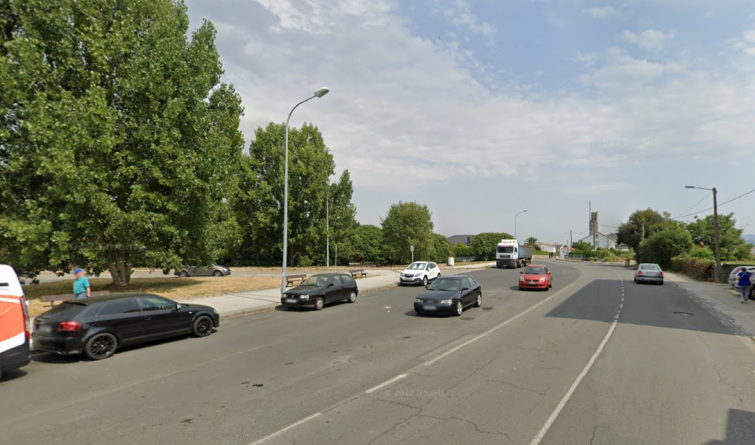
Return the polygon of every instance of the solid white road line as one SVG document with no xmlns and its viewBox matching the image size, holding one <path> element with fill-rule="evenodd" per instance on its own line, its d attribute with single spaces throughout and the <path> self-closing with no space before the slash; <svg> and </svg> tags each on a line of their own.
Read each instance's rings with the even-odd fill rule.
<svg viewBox="0 0 755 445">
<path fill-rule="evenodd" d="M 587 364 L 557 406 L 533 440 L 530 443 L 530 445 L 539 445 L 563 409 L 593 365 L 596 360 L 601 353 L 606 344 L 611 337 L 617 325 L 617 321 L 614 321 L 605 337 Z"/>
<path fill-rule="evenodd" d="M 300 425 L 321 415 L 323 413 L 319 412 L 306 418 L 300 420 L 272 434 L 262 438 L 248 445 L 258 445 L 275 437 L 287 431 Z"/>
<path fill-rule="evenodd" d="M 374 387 L 366 391 L 364 391 L 368 394 L 370 394 L 380 389 L 393 383 L 406 377 L 407 377 L 407 374 L 401 374 Z"/>
</svg>

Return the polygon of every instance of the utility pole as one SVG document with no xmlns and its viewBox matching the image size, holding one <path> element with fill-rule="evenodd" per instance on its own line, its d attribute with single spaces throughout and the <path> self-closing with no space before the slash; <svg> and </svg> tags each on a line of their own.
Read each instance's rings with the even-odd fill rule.
<svg viewBox="0 0 755 445">
<path fill-rule="evenodd" d="M 573 230 L 570 229 L 569 248 L 573 246 Z"/>
<path fill-rule="evenodd" d="M 329 270 L 329 193 L 330 183 L 326 190 L 326 269 Z"/>
<path fill-rule="evenodd" d="M 719 221 L 717 209 L 717 190 L 714 186 L 711 190 L 713 195 L 714 213 L 714 242 L 715 264 L 715 282 L 720 282 L 721 280 L 720 274 L 721 268 L 720 241 L 720 234 Z"/>
</svg>

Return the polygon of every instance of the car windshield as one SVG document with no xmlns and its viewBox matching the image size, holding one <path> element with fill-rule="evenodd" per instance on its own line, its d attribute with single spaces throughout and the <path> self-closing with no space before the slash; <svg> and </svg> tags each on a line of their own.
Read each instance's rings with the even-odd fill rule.
<svg viewBox="0 0 755 445">
<path fill-rule="evenodd" d="M 440 291 L 456 291 L 460 290 L 461 286 L 461 280 L 457 279 L 445 278 L 440 278 L 432 283 L 428 288 L 429 290 Z"/>
<path fill-rule="evenodd" d="M 525 274 L 530 274 L 535 275 L 543 274 L 547 273 L 545 267 L 528 267 L 522 272 Z"/>
<path fill-rule="evenodd" d="M 420 270 L 424 269 L 427 263 L 417 262 L 410 264 L 407 268 L 407 270 Z"/>
<path fill-rule="evenodd" d="M 498 246 L 497 248 L 497 252 L 500 253 L 513 253 L 514 246 Z"/>
<path fill-rule="evenodd" d="M 655 264 L 643 264 L 640 268 L 640 269 L 645 270 L 659 270 L 661 269 L 660 266 L 659 266 Z"/>
<path fill-rule="evenodd" d="M 327 276 L 311 276 L 304 281 L 300 286 L 317 287 L 323 287 L 327 285 L 329 277 Z"/>
</svg>

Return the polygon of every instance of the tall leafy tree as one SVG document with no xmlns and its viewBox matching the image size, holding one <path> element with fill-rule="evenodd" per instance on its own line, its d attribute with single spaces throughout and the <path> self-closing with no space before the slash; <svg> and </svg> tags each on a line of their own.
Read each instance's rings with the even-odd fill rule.
<svg viewBox="0 0 755 445">
<path fill-rule="evenodd" d="M 431 257 L 433 261 L 438 262 L 445 262 L 450 257 L 454 256 L 453 252 L 453 248 L 450 243 L 447 237 L 440 234 L 433 233 L 433 245 Z"/>
<path fill-rule="evenodd" d="M 345 170 L 341 175 L 338 182 L 329 185 L 329 219 L 330 239 L 332 243 L 338 243 L 339 249 L 342 253 L 341 258 L 348 263 L 349 252 L 345 249 L 353 245 L 352 244 L 357 224 L 355 217 L 356 213 L 356 208 L 352 202 L 353 188 L 349 171 Z M 326 242 L 321 238 L 322 246 L 325 246 Z M 331 255 L 335 254 L 334 250 L 331 248 Z M 319 257 L 316 253 L 314 257 Z"/>
<path fill-rule="evenodd" d="M 414 259 L 419 260 L 426 260 L 430 258 L 433 246 L 432 237 L 434 225 L 432 221 L 432 215 L 428 207 L 414 202 L 400 202 L 390 207 L 386 216 L 381 221 L 383 232 L 386 257 L 396 262 L 405 263 L 409 262 L 412 256 L 409 245 L 414 245 Z"/>
<path fill-rule="evenodd" d="M 242 105 L 233 88 L 220 82 L 222 67 L 214 44 L 215 29 L 207 20 L 188 37 L 189 22 L 184 3 L 173 0 L 7 0 L 0 2 L 0 239 L 15 266 L 30 274 L 43 269 L 64 271 L 77 264 L 97 273 L 109 269 L 116 285 L 129 285 L 131 269 L 134 264 L 168 269 L 184 262 L 207 263 L 217 251 L 218 233 L 226 229 L 215 224 L 223 219 L 223 200 L 230 192 L 244 140 L 238 129 Z"/>
<path fill-rule="evenodd" d="M 496 246 L 504 239 L 513 239 L 513 236 L 504 232 L 485 232 L 477 235 L 472 239 L 471 247 L 474 253 L 475 258 L 482 261 L 490 261 L 496 259 Z"/>
<path fill-rule="evenodd" d="M 719 215 L 720 251 L 722 260 L 740 260 L 750 258 L 750 246 L 742 237 L 743 230 L 736 228 L 736 221 L 733 213 L 725 215 Z M 694 242 L 702 247 L 713 251 L 714 247 L 714 224 L 713 215 L 709 215 L 703 218 L 697 219 L 686 226 Z"/>
<path fill-rule="evenodd" d="M 352 243 L 352 260 L 359 262 L 373 262 L 378 263 L 384 261 L 383 244 L 383 232 L 381 227 L 370 225 L 359 225 L 355 228 Z"/>
<path fill-rule="evenodd" d="M 631 214 L 627 222 L 620 225 L 618 231 L 618 242 L 625 244 L 636 251 L 643 239 L 647 238 L 655 232 L 662 229 L 666 218 L 661 213 L 649 208 L 642 210 L 638 210 Z"/>
<path fill-rule="evenodd" d="M 650 262 L 657 263 L 662 267 L 666 267 L 670 265 L 671 259 L 684 253 L 689 251 L 693 245 L 692 238 L 683 225 L 670 220 L 662 229 L 656 231 L 642 242 L 638 248 L 637 255 L 639 262 Z"/>
<path fill-rule="evenodd" d="M 537 245 L 539 242 L 538 238 L 534 237 L 530 236 L 532 237 L 528 237 L 525 241 L 526 244 L 532 246 L 537 246 Z"/>
</svg>

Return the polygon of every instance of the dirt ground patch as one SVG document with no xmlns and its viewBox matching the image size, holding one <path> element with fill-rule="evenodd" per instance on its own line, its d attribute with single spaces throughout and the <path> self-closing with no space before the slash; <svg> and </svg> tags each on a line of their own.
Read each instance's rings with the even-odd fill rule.
<svg viewBox="0 0 755 445">
<path fill-rule="evenodd" d="M 130 286 L 116 289 L 106 287 L 111 283 L 111 279 L 99 278 L 90 278 L 90 283 L 93 291 L 109 290 L 111 292 L 141 292 L 157 294 L 172 299 L 183 299 L 208 297 L 230 292 L 237 292 L 273 288 L 280 285 L 280 277 L 238 277 L 228 276 L 226 277 L 167 278 L 133 278 Z M 30 286 L 24 286 L 24 290 L 29 303 L 30 316 L 37 316 L 49 309 L 49 303 L 41 303 L 40 298 L 46 295 L 72 294 L 72 284 L 69 280 L 50 283 L 46 283 Z"/>
</svg>

